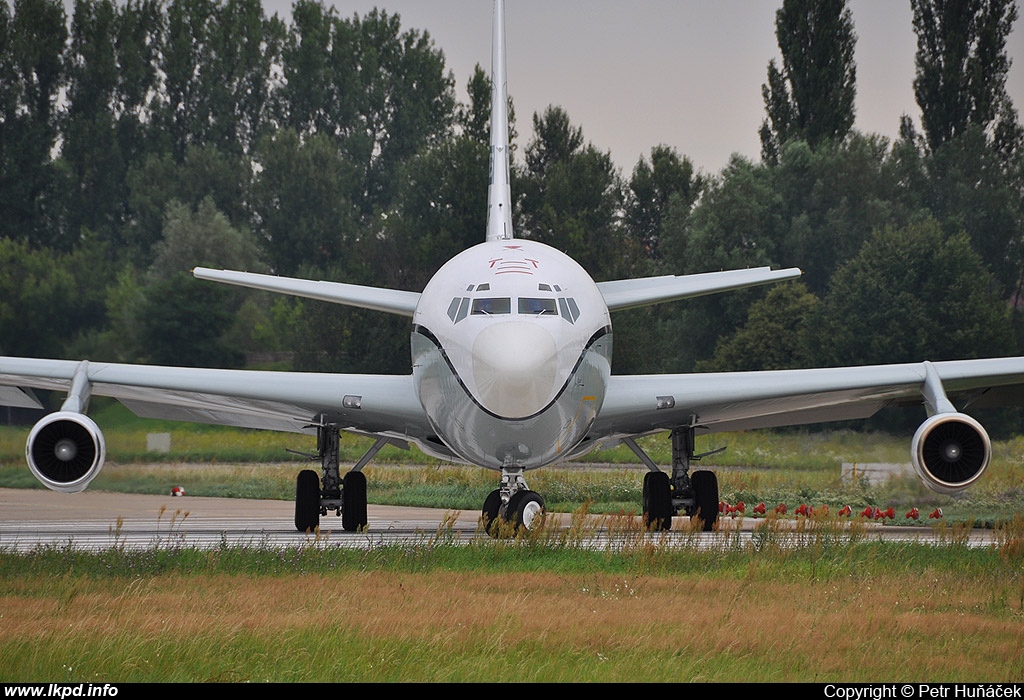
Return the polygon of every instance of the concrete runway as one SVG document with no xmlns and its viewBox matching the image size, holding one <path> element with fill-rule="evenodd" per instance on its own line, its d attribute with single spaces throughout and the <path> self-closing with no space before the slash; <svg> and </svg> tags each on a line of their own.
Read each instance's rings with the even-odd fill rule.
<svg viewBox="0 0 1024 700">
<path fill-rule="evenodd" d="M 294 525 L 294 504 L 288 501 L 142 495 L 89 491 L 75 495 L 35 489 L 0 489 L 0 549 L 26 550 L 38 545 L 101 549 L 115 545 L 139 548 L 173 544 L 186 546 L 211 547 L 224 543 L 236 545 L 299 546 L 318 539 L 312 535 L 297 532 Z M 332 514 L 321 518 L 320 541 L 349 546 L 366 546 L 382 539 L 425 540 L 450 524 L 453 530 L 469 538 L 476 532 L 478 512 L 458 512 L 435 509 L 368 505 L 368 530 L 362 534 L 342 531 L 340 519 Z"/>
<path fill-rule="evenodd" d="M 392 543 L 425 543 L 442 535 L 449 541 L 467 542 L 486 535 L 478 531 L 478 511 L 449 511 L 438 509 L 368 505 L 368 530 L 360 533 L 343 532 L 340 520 L 332 514 L 322 518 L 319 536 L 295 531 L 293 503 L 284 501 L 118 494 L 98 491 L 70 494 L 34 489 L 0 489 L 0 551 L 28 551 L 39 546 L 100 550 L 116 546 L 138 549 L 179 546 L 212 548 L 224 545 L 243 546 L 293 547 L 315 545 L 365 548 Z M 660 542 L 712 547 L 749 540 L 763 521 L 755 518 L 723 519 L 721 532 L 693 534 L 680 530 L 649 535 Z M 940 544 L 942 539 L 933 528 L 886 526 L 869 523 L 866 536 L 891 541 L 912 541 Z M 985 547 L 995 542 L 992 531 L 976 530 L 969 534 L 968 545 Z M 596 548 L 615 547 L 615 542 L 598 528 L 597 533 L 586 545 Z M 796 532 L 791 546 L 803 546 L 814 538 Z M 568 514 L 550 514 L 565 528 L 569 524 Z M 686 517 L 677 517 L 677 527 L 686 525 Z"/>
</svg>

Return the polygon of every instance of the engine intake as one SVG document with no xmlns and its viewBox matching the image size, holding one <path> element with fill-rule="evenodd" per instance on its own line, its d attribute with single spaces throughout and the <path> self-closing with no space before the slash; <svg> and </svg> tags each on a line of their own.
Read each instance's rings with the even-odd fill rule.
<svg viewBox="0 0 1024 700">
<path fill-rule="evenodd" d="M 26 456 L 31 472 L 43 484 L 52 490 L 67 493 L 82 492 L 100 472 L 105 458 L 105 443 L 102 433 L 94 421 L 82 414 L 73 412 L 57 412 L 44 417 L 31 430 L 26 445 Z"/>
<path fill-rule="evenodd" d="M 911 448 L 913 465 L 918 475 L 929 488 L 939 493 L 954 494 L 964 490 L 980 478 L 987 468 L 991 457 L 991 441 L 985 429 L 974 419 L 962 413 L 942 413 L 931 416 L 919 427 L 914 436 Z"/>
</svg>

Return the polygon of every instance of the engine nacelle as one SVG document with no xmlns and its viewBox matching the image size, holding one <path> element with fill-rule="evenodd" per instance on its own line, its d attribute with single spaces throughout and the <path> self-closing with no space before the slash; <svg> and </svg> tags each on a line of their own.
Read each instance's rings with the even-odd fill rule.
<svg viewBox="0 0 1024 700">
<path fill-rule="evenodd" d="M 926 486 L 939 493 L 955 494 L 970 486 L 981 477 L 987 468 L 991 457 L 991 442 L 986 430 L 974 419 L 962 413 L 940 413 L 930 417 L 917 429 L 912 441 L 912 459 L 915 470 Z"/>
<path fill-rule="evenodd" d="M 82 492 L 100 472 L 105 458 L 105 442 L 101 431 L 94 421 L 82 414 L 73 412 L 57 412 L 44 417 L 31 429 L 26 445 L 26 457 L 31 471 L 36 478 L 49 489 L 66 493 Z"/>
</svg>

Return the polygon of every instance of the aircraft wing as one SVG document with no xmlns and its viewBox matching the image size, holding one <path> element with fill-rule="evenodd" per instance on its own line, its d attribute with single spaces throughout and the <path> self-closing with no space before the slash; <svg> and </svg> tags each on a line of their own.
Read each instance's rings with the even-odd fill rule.
<svg viewBox="0 0 1024 700">
<path fill-rule="evenodd" d="M 680 427 L 694 427 L 708 433 L 866 418 L 888 405 L 923 405 L 928 397 L 926 382 L 931 368 L 950 401 L 962 402 L 961 408 L 1024 404 L 1024 357 L 798 370 L 662 375 L 612 376 L 602 408 L 593 427 L 590 440 L 604 441 Z"/>
<path fill-rule="evenodd" d="M 774 270 L 767 267 L 753 268 L 677 276 L 672 275 L 601 282 L 597 284 L 610 311 L 632 308 L 669 301 L 692 298 L 709 294 L 778 282 L 799 277 L 803 272 L 798 268 Z"/>
<path fill-rule="evenodd" d="M 405 316 L 412 318 L 421 294 L 415 292 L 326 281 L 316 281 L 252 273 L 196 267 L 193 271 L 194 278 L 267 291 L 281 293 Z"/>
<path fill-rule="evenodd" d="M 0 405 L 39 406 L 30 389 L 69 391 L 77 375 L 88 380 L 90 394 L 115 398 L 141 417 L 297 432 L 314 432 L 312 426 L 326 420 L 338 424 L 342 430 L 420 443 L 434 436 L 414 390 L 411 376 L 357 375 L 165 367 L 24 358 L 0 357 Z"/>
</svg>

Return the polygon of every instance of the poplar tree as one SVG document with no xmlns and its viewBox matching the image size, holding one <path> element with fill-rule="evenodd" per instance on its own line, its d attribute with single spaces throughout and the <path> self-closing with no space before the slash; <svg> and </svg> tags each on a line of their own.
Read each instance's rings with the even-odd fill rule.
<svg viewBox="0 0 1024 700">
<path fill-rule="evenodd" d="M 965 133 L 972 124 L 985 130 L 996 129 L 1001 120 L 1015 121 L 1016 117 L 1006 91 L 1006 80 L 1011 62 L 1006 53 L 1006 41 L 1017 18 L 1017 9 L 1014 0 L 911 0 L 914 30 L 917 36 L 916 73 L 914 84 L 915 98 L 922 112 L 922 124 L 926 141 L 932 151 Z"/>
<path fill-rule="evenodd" d="M 761 87 L 767 115 L 760 130 L 763 159 L 770 164 L 776 162 L 783 144 L 794 139 L 806 140 L 813 149 L 825 142 L 844 138 L 852 128 L 855 114 L 856 74 L 854 55 L 856 40 L 851 13 L 845 0 L 786 0 L 776 14 L 776 35 L 782 58 L 782 67 L 778 67 L 774 59 L 768 64 L 768 82 Z"/>
</svg>

